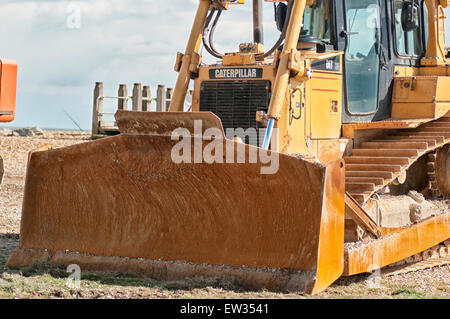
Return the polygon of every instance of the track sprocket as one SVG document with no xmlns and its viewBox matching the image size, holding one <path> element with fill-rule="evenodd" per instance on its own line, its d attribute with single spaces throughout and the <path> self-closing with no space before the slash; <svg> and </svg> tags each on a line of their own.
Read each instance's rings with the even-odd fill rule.
<svg viewBox="0 0 450 319">
<path fill-rule="evenodd" d="M 428 161 L 427 168 L 429 179 L 429 186 L 432 196 L 438 198 L 450 198 L 450 144 L 443 147 L 428 155 Z"/>
</svg>

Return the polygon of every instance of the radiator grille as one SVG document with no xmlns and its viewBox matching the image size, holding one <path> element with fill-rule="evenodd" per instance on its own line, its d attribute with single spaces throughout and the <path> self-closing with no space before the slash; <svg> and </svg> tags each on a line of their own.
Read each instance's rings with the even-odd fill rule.
<svg viewBox="0 0 450 319">
<path fill-rule="evenodd" d="M 250 128 L 261 129 L 260 124 L 255 120 L 257 111 L 267 111 L 270 99 L 270 81 L 206 81 L 201 84 L 200 101 L 200 111 L 210 111 L 217 115 L 222 121 L 224 129 L 231 128 L 241 128 L 246 129 Z M 247 144 L 250 141 L 246 140 Z"/>
</svg>

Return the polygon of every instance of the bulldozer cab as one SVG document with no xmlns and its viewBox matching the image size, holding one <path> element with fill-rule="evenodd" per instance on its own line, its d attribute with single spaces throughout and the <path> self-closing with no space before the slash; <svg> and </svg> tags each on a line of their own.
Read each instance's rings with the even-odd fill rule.
<svg viewBox="0 0 450 319">
<path fill-rule="evenodd" d="M 342 2 L 344 15 L 343 24 L 337 26 L 337 30 L 343 30 L 338 35 L 339 47 L 345 51 L 345 82 L 346 86 L 345 107 L 343 118 L 344 122 L 383 120 L 391 116 L 392 89 L 396 65 L 411 67 L 420 65 L 420 61 L 426 51 L 427 11 L 424 1 L 403 1 L 399 0 L 379 1 L 375 0 L 361 1 L 348 0 Z M 410 18 L 412 24 L 407 29 L 405 16 L 414 13 Z"/>
<path fill-rule="evenodd" d="M 418 69 L 428 67 L 436 61 L 444 65 L 446 52 L 442 42 L 443 36 L 442 13 L 438 21 L 428 14 L 429 10 L 437 10 L 438 2 L 429 0 L 318 0 L 307 1 L 298 24 L 287 31 L 293 9 L 294 1 L 277 1 L 275 5 L 275 24 L 280 32 L 280 40 L 270 49 L 264 48 L 261 35 L 263 28 L 261 22 L 254 24 L 255 35 L 253 44 L 240 45 L 239 52 L 220 54 L 213 45 L 214 32 L 221 13 L 216 14 L 213 9 L 205 22 L 205 27 L 202 31 L 203 45 L 207 52 L 220 59 L 217 64 L 211 65 L 200 64 L 189 76 L 195 83 L 193 107 L 194 111 L 213 112 L 222 120 L 225 128 L 268 128 L 270 133 L 272 126 L 285 130 L 291 130 L 293 135 L 309 138 L 339 138 L 341 125 L 388 120 L 395 117 L 406 118 L 433 117 L 431 108 L 427 115 L 422 114 L 410 115 L 410 111 L 400 113 L 393 109 L 394 82 L 397 77 L 404 74 L 419 74 Z M 278 83 L 282 72 L 278 68 L 282 56 L 290 54 L 292 49 L 301 63 L 309 59 L 310 65 L 298 66 L 288 60 L 288 70 L 284 70 L 284 82 L 289 72 L 290 80 L 289 85 L 285 82 L 280 90 Z M 298 147 L 284 148 L 288 153 L 306 153 L 306 148 Z M 284 114 L 289 123 L 283 126 L 282 108 L 289 109 L 289 115 Z M 324 113 L 323 124 L 331 129 L 323 129 L 314 118 L 321 118 Z M 177 96 L 171 106 L 171 111 L 177 111 Z M 299 29 L 299 37 L 295 40 L 292 33 L 295 28 Z M 294 96 L 282 96 L 286 87 Z M 181 54 L 175 69 L 180 72 Z M 322 104 L 329 104 L 333 115 L 329 117 L 328 108 Z M 266 138 L 264 143 L 257 143 L 267 148 L 269 144 Z M 256 9 L 259 1 L 255 0 L 253 4 Z M 313 103 L 321 106 L 308 108 Z M 188 79 L 184 74 L 183 86 Z M 303 97 L 298 96 L 303 89 Z M 179 88 L 176 93 L 184 90 Z"/>
<path fill-rule="evenodd" d="M 303 25 L 299 42 L 315 42 L 320 50 L 338 50 L 344 52 L 343 66 L 344 70 L 343 123 L 361 122 L 387 119 L 391 114 L 391 107 L 392 87 L 395 66 L 419 66 L 426 49 L 428 26 L 428 12 L 425 1 L 395 0 L 346 0 L 342 1 L 334 0 L 319 0 L 305 8 Z M 285 3 L 279 3 L 276 9 L 276 21 L 279 31 L 284 24 L 287 7 Z M 336 59 L 327 63 L 330 68 Z"/>
</svg>

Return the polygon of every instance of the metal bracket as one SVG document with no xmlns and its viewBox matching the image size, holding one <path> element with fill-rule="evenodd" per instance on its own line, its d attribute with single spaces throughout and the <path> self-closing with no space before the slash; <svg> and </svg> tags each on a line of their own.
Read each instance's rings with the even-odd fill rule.
<svg viewBox="0 0 450 319">
<path fill-rule="evenodd" d="M 197 76 L 199 69 L 199 68 L 201 61 L 201 56 L 197 53 L 192 53 L 191 57 L 190 55 L 186 56 L 182 53 L 178 51 L 174 68 L 175 72 L 180 72 L 183 63 L 189 63 L 189 71 L 195 76 Z"/>
<path fill-rule="evenodd" d="M 201 56 L 197 53 L 193 52 L 190 59 L 189 71 L 194 74 L 192 75 L 197 75 L 199 71 L 199 67 L 201 62 Z"/>
<path fill-rule="evenodd" d="M 175 64 L 174 69 L 176 73 L 180 72 L 183 58 L 184 56 L 184 54 L 180 52 L 177 52 L 177 55 Z"/>
<path fill-rule="evenodd" d="M 211 0 L 213 6 L 216 6 L 223 9 L 228 9 L 229 5 L 241 4 L 245 4 L 245 0 L 237 0 L 233 2 L 232 2 L 229 0 Z"/>
<path fill-rule="evenodd" d="M 262 126 L 267 127 L 268 120 L 267 118 L 267 114 L 263 111 L 257 111 L 256 114 L 256 121 L 260 123 L 261 123 Z"/>
<path fill-rule="evenodd" d="M 304 62 L 305 61 L 301 59 L 301 55 L 300 52 L 294 49 L 289 53 L 288 65 L 288 69 L 293 72 L 298 73 L 303 72 L 305 68 Z"/>
<path fill-rule="evenodd" d="M 346 211 L 354 221 L 357 225 L 365 229 L 371 233 L 377 238 L 380 238 L 382 234 L 380 229 L 372 219 L 366 212 L 355 200 L 350 194 L 346 192 L 345 199 Z"/>
</svg>

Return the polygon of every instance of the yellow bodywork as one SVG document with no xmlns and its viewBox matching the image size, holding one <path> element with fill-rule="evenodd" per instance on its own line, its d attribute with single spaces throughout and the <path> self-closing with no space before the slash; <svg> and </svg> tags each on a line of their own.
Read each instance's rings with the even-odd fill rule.
<svg viewBox="0 0 450 319">
<path fill-rule="evenodd" d="M 446 0 L 424 0 L 429 13 L 428 16 L 428 23 L 429 31 L 427 47 L 425 56 L 422 60 L 422 65 L 427 66 L 440 66 L 448 64 L 446 59 L 445 42 L 445 27 L 444 23 L 445 17 L 445 13 L 444 8 L 450 7 L 450 1 Z"/>
<path fill-rule="evenodd" d="M 281 113 L 280 118 L 277 122 L 278 133 L 277 135 L 276 150 L 284 154 L 293 154 L 302 156 L 319 162 L 326 163 L 342 157 L 347 141 L 346 139 L 340 139 L 342 122 L 342 72 L 320 71 L 311 72 L 311 80 L 303 81 L 297 77 L 291 79 L 284 95 L 282 109 L 287 111 Z M 200 67 L 198 75 L 194 83 L 193 108 L 194 113 L 200 111 L 200 91 L 201 83 L 208 81 L 219 82 L 223 79 L 210 79 L 209 75 L 210 69 L 227 71 L 228 65 Z M 262 62 L 251 65 L 239 65 L 243 68 L 248 67 L 257 67 L 262 69 L 262 76 L 258 81 L 270 81 L 273 87 L 276 76 L 276 65 L 280 62 L 276 60 L 271 62 Z M 330 54 L 311 54 L 304 58 L 311 61 L 330 57 Z M 339 55 L 342 53 L 334 53 Z"/>
<path fill-rule="evenodd" d="M 392 119 L 415 119 L 426 118 L 437 119 L 447 114 L 450 110 L 450 77 L 444 76 L 411 76 L 407 77 L 399 77 L 395 78 L 394 83 L 392 110 Z"/>
</svg>

